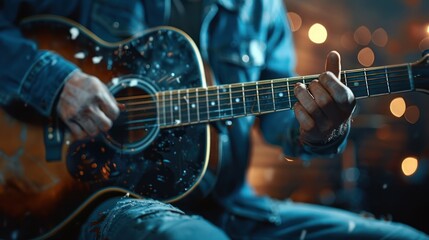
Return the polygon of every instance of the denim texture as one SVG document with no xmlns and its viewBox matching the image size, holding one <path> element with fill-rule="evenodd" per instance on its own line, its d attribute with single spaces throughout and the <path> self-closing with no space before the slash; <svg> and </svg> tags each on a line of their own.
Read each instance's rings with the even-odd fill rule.
<svg viewBox="0 0 429 240">
<path fill-rule="evenodd" d="M 377 239 L 427 239 L 427 237 L 407 227 L 392 223 L 368 220 L 352 213 L 315 205 L 298 204 L 287 201 L 278 202 L 266 197 L 256 196 L 246 181 L 246 172 L 249 162 L 251 142 L 250 131 L 256 117 L 249 116 L 215 124 L 220 133 L 221 156 L 222 166 L 219 179 L 214 190 L 207 198 L 214 205 L 198 206 L 198 201 L 180 204 L 185 212 L 204 216 L 209 219 L 234 239 Z M 17 26 L 20 20 L 34 14 L 57 14 L 71 18 L 87 27 L 97 35 L 107 41 L 117 41 L 133 35 L 145 29 L 168 24 L 171 7 L 171 0 L 129 0 L 125 1 L 105 0 L 70 0 L 66 2 L 54 0 L 4 0 L 0 12 L 0 47 L 2 51 L 0 58 L 0 77 L 2 84 L 0 91 L 0 104 L 4 105 L 16 99 L 26 102 L 41 114 L 48 115 L 52 112 L 56 98 L 68 76 L 77 67 L 51 52 L 39 51 L 35 43 L 22 37 Z M 216 84 L 253 82 L 258 80 L 290 77 L 295 75 L 295 59 L 293 37 L 286 18 L 283 0 L 204 0 L 203 13 L 198 46 L 203 60 L 210 64 Z M 93 212 L 83 228 L 81 239 L 105 238 L 134 239 L 150 238 L 152 233 L 161 234 L 168 232 L 164 229 L 173 229 L 178 240 L 182 228 L 174 228 L 185 222 L 194 222 L 187 227 L 196 226 L 216 239 L 225 237 L 219 230 L 200 217 L 185 215 L 175 207 L 151 200 L 115 199 L 108 201 Z M 347 135 L 342 137 L 326 146 L 302 146 L 297 139 L 298 124 L 291 110 L 260 116 L 260 125 L 263 135 L 268 142 L 283 147 L 285 155 L 309 159 L 316 156 L 330 156 L 341 152 L 345 148 Z M 106 217 L 100 224 L 100 235 L 94 236 L 91 228 L 100 216 Z M 211 238 L 196 230 L 195 237 L 199 239 Z M 125 232 L 125 228 L 133 230 Z"/>
</svg>

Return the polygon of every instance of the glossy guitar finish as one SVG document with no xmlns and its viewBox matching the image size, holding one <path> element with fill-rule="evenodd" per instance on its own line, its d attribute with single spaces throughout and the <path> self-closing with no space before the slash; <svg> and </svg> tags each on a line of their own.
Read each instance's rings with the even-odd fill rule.
<svg viewBox="0 0 429 240">
<path fill-rule="evenodd" d="M 152 29 L 129 40 L 114 44 L 105 42 L 75 23 L 59 17 L 45 16 L 26 20 L 21 27 L 25 35 L 37 41 L 40 48 L 53 50 L 79 66 L 83 71 L 96 76 L 106 83 L 119 102 L 124 103 L 126 108 L 109 133 L 87 141 L 75 141 L 70 138 L 56 118 L 46 119 L 31 115 L 32 110 L 19 102 L 0 111 L 0 184 L 0 238 L 11 238 L 14 233 L 18 236 L 33 237 L 45 234 L 57 225 L 68 221 L 67 217 L 74 217 L 72 213 L 77 214 L 83 207 L 103 195 L 124 195 L 128 193 L 169 202 L 182 198 L 194 188 L 203 176 L 208 163 L 209 131 L 207 124 L 197 124 L 185 126 L 174 126 L 177 119 L 168 118 L 159 124 L 156 92 L 182 88 L 201 87 L 206 85 L 201 69 L 202 63 L 194 45 L 186 35 L 171 28 Z M 170 122 L 171 127 L 164 128 Z M 44 152 L 49 152 L 51 156 L 47 156 Z"/>
<path fill-rule="evenodd" d="M 11 238 L 18 236 L 23 238 L 52 236 L 106 196 L 130 194 L 136 197 L 153 198 L 168 202 L 179 200 L 196 188 L 208 169 L 216 171 L 217 150 L 209 151 L 219 143 L 210 139 L 216 135 L 206 123 L 216 121 L 291 109 L 297 100 L 292 89 L 297 82 L 309 83 L 319 75 L 313 75 L 207 87 L 202 72 L 203 67 L 198 52 L 188 36 L 172 28 L 153 29 L 120 43 L 107 43 L 77 24 L 63 18 L 52 16 L 29 18 L 23 23 L 22 28 L 26 36 L 37 41 L 40 48 L 56 51 L 88 73 L 96 76 L 108 85 L 118 102 L 126 105 L 111 131 L 89 141 L 73 141 L 57 118 L 43 118 L 32 114 L 33 110 L 21 102 L 0 109 L 0 238 Z M 420 91 L 428 92 L 429 86 L 428 55 L 417 62 L 379 67 L 342 71 L 341 78 L 352 91 L 357 99 L 403 92 Z M 207 168 L 209 159 L 213 167 Z M 210 178 L 217 174 L 210 172 Z"/>
</svg>

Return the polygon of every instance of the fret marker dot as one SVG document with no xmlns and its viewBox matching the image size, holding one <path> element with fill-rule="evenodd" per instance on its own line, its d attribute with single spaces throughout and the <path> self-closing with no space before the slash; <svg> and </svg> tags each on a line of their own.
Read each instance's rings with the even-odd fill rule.
<svg viewBox="0 0 429 240">
<path fill-rule="evenodd" d="M 174 110 L 177 111 L 178 110 L 178 106 L 174 106 Z"/>
<path fill-rule="evenodd" d="M 236 97 L 235 102 L 239 103 L 241 101 L 239 100 L 241 99 L 237 98 Z"/>
<path fill-rule="evenodd" d="M 211 106 L 215 106 L 216 103 L 213 101 L 211 102 Z"/>
<path fill-rule="evenodd" d="M 359 86 L 359 82 L 354 82 L 353 85 L 355 86 Z"/>
<path fill-rule="evenodd" d="M 192 103 L 191 106 L 193 108 L 197 107 L 196 106 L 196 104 Z"/>
<path fill-rule="evenodd" d="M 281 91 L 278 95 L 279 97 L 283 97 L 284 95 Z"/>
</svg>

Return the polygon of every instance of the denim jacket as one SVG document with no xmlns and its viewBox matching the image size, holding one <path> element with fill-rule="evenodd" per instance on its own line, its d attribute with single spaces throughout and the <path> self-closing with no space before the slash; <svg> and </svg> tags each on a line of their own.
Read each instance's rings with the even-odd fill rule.
<svg viewBox="0 0 429 240">
<path fill-rule="evenodd" d="M 18 98 L 33 107 L 41 114 L 48 115 L 52 112 L 57 97 L 68 75 L 77 67 L 54 53 L 47 51 L 40 51 L 34 43 L 22 37 L 17 26 L 20 20 L 30 15 L 45 13 L 61 15 L 74 19 L 87 27 L 97 35 L 109 41 L 113 41 L 128 37 L 147 28 L 168 24 L 170 16 L 171 0 L 129 0 L 125 1 L 105 0 L 93 0 L 87 1 L 69 0 L 66 5 L 62 1 L 48 0 L 30 1 L 6 0 L 2 2 L 0 18 L 0 46 L 2 54 L 0 56 L 0 77 L 2 84 L 0 91 L 0 103 L 4 105 Z M 200 34 L 199 49 L 203 59 L 210 64 L 216 82 L 220 84 L 251 82 L 259 80 L 293 76 L 295 65 L 293 38 L 285 16 L 285 9 L 281 0 L 204 0 Z M 219 181 L 215 189 L 216 198 L 234 212 L 265 219 L 272 219 L 273 206 L 264 203 L 268 200 L 246 201 L 262 212 L 255 213 L 242 206 L 244 202 L 239 200 L 245 196 L 251 196 L 252 192 L 246 183 L 246 172 L 249 162 L 251 141 L 249 133 L 256 117 L 248 116 L 217 124 L 220 133 L 222 166 Z M 319 155 L 325 156 L 339 153 L 344 149 L 346 142 L 346 135 L 331 143 L 321 146 L 308 146 L 300 144 L 298 140 L 298 124 L 292 111 L 283 111 L 260 116 L 260 127 L 266 141 L 283 147 L 286 156 L 294 156 L 306 159 Z"/>
</svg>

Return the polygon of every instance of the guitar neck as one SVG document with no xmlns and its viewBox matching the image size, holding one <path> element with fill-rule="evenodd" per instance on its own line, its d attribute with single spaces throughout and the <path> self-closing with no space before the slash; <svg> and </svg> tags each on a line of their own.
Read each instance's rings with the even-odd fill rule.
<svg viewBox="0 0 429 240">
<path fill-rule="evenodd" d="M 297 101 L 293 91 L 295 83 L 300 82 L 308 85 L 312 80 L 317 79 L 319 75 L 304 76 L 278 79 L 256 81 L 258 82 L 243 83 L 175 90 L 165 91 L 157 93 L 158 105 L 158 113 L 159 125 L 163 128 L 229 119 L 252 115 L 258 115 L 278 111 L 289 110 Z M 351 89 L 357 99 L 415 90 L 410 64 L 397 65 L 351 70 L 341 72 L 341 78 L 346 85 Z"/>
</svg>

